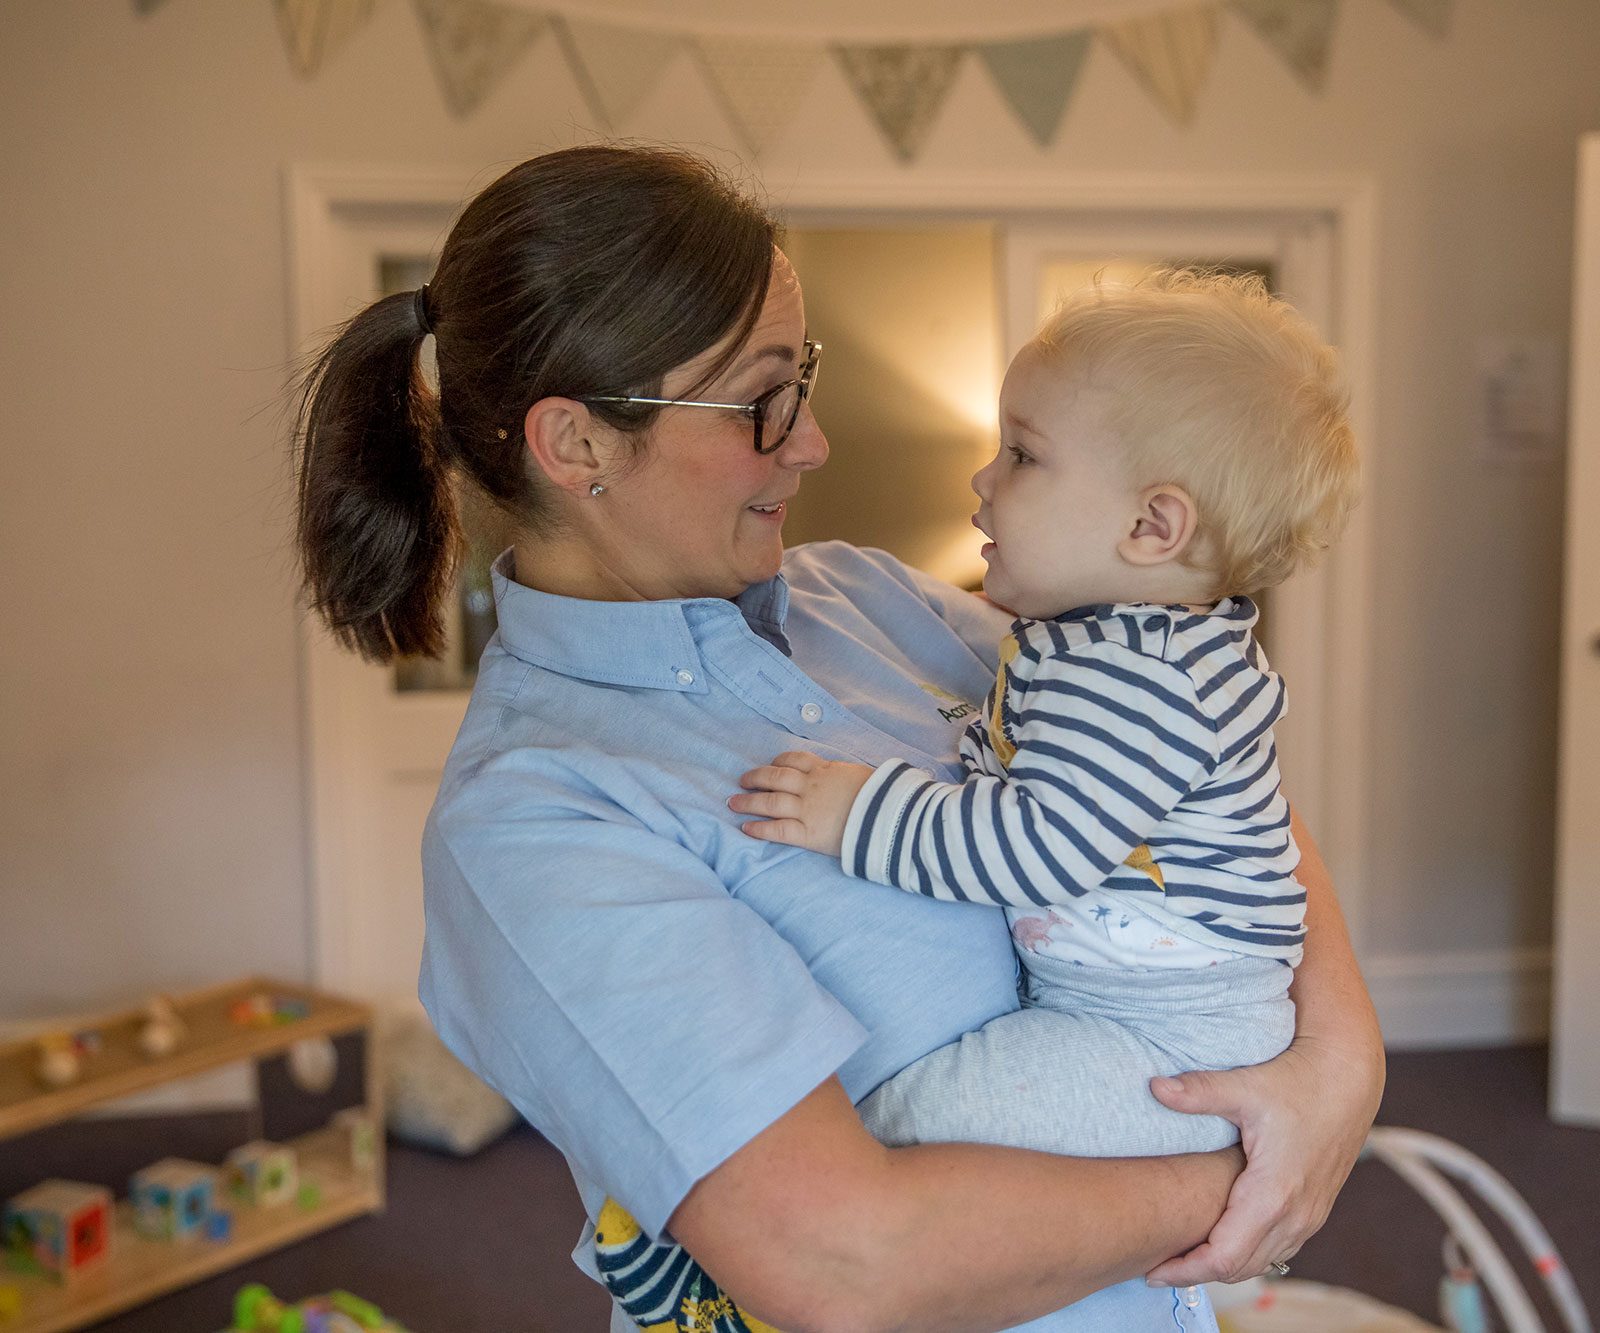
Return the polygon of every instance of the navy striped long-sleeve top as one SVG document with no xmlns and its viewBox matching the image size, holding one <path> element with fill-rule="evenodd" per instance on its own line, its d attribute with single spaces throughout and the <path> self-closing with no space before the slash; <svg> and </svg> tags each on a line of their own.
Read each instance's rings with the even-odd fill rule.
<svg viewBox="0 0 1600 1333">
<path fill-rule="evenodd" d="M 1292 876 L 1299 859 L 1280 786 L 1272 729 L 1285 710 L 1285 690 L 1252 637 L 1258 609 L 1243 597 L 1226 599 L 1208 613 L 1148 604 L 1098 605 L 1045 621 L 1018 620 L 1002 648 L 998 676 L 982 717 L 970 726 L 960 748 L 969 776 L 963 784 L 944 783 L 897 759 L 880 764 L 854 803 L 841 856 L 848 873 L 941 899 L 1002 904 L 1027 913 L 1102 897 L 1107 892 L 1195 944 L 1296 963 L 1303 943 L 1305 892 Z"/>
</svg>

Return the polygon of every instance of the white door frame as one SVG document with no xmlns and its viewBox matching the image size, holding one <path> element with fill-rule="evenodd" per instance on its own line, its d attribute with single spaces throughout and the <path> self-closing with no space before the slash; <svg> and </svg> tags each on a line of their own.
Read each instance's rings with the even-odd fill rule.
<svg viewBox="0 0 1600 1333">
<path fill-rule="evenodd" d="M 1285 290 L 1341 349 L 1352 394 L 1352 422 L 1369 461 L 1374 453 L 1374 324 L 1376 197 L 1369 180 L 1353 177 L 1080 176 L 1013 172 L 1008 174 L 801 177 L 772 201 L 777 212 L 808 225 L 862 225 L 863 219 L 1033 221 L 1112 237 L 1132 219 L 1174 227 L 1226 229 L 1249 239 L 1269 234 Z M 1333 872 L 1358 951 L 1363 952 L 1366 913 L 1371 505 L 1363 505 L 1329 560 L 1283 589 L 1273 605 L 1287 641 L 1300 646 L 1274 660 L 1289 681 L 1294 703 L 1284 740 L 1296 753 L 1288 793 L 1312 829 Z M 372 733 L 378 707 L 390 706 L 390 674 L 343 651 L 308 620 L 304 639 L 314 976 L 323 985 L 348 983 L 361 919 L 359 848 L 351 844 L 370 800 L 371 750 L 381 747 L 390 770 L 422 773 L 442 760 L 437 737 L 454 731 L 464 703 L 463 692 L 419 691 L 397 701 L 414 724 Z M 450 169 L 406 171 L 300 165 L 286 172 L 286 201 L 290 251 L 291 341 L 295 355 L 373 296 L 374 259 L 383 252 L 435 249 L 461 205 L 480 183 Z"/>
<path fill-rule="evenodd" d="M 1580 141 L 1573 326 L 1561 694 L 1550 1110 L 1553 1118 L 1566 1123 L 1600 1127 L 1600 1048 L 1594 1036 L 1600 998 L 1600 851 L 1600 634 L 1600 537 L 1592 521 L 1596 499 L 1600 496 L 1600 134 L 1589 134 Z"/>
</svg>

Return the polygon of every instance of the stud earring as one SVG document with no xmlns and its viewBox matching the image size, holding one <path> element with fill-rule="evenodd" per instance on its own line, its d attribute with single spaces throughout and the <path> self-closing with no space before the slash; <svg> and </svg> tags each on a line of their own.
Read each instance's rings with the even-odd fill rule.
<svg viewBox="0 0 1600 1333">
<path fill-rule="evenodd" d="M 597 497 L 605 491 L 606 487 L 598 482 L 591 485 L 590 492 L 591 497 Z"/>
<path fill-rule="evenodd" d="M 497 438 L 503 441 L 509 438 L 509 432 L 504 428 L 499 428 L 496 432 Z"/>
</svg>

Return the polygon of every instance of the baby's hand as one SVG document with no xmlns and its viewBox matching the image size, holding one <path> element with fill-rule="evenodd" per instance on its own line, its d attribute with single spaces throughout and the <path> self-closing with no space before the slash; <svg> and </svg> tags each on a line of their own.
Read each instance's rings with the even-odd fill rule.
<svg viewBox="0 0 1600 1333">
<path fill-rule="evenodd" d="M 771 764 L 743 773 L 739 783 L 746 791 L 730 798 L 727 805 L 736 812 L 764 816 L 741 826 L 752 837 L 802 847 L 836 857 L 840 856 L 844 829 L 855 798 L 874 770 L 866 765 L 826 760 L 806 752 L 787 752 L 776 757 Z"/>
</svg>

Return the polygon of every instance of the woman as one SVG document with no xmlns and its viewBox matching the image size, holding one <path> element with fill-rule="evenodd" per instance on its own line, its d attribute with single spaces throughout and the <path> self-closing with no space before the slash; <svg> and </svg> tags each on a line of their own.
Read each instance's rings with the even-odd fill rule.
<svg viewBox="0 0 1600 1333">
<path fill-rule="evenodd" d="M 981 701 L 1008 616 L 879 554 L 833 542 L 782 552 L 783 507 L 828 451 L 806 402 L 820 352 L 807 342 L 802 295 L 766 215 L 693 156 L 632 148 L 587 146 L 524 162 L 474 198 L 451 233 L 430 287 L 379 301 L 348 323 L 311 372 L 303 405 L 299 537 L 311 603 L 346 644 L 374 659 L 436 650 L 457 537 L 448 479 L 464 472 L 514 519 L 517 537 L 494 569 L 499 620 L 424 837 L 427 939 L 420 990 L 442 1037 L 564 1152 L 592 1220 L 610 1194 L 651 1238 L 670 1233 L 745 1310 L 782 1329 L 1119 1329 L 1214 1327 L 1204 1303 L 1187 1310 L 1170 1287 L 1255 1274 L 1288 1257 L 1321 1222 L 1359 1147 L 1381 1091 L 1381 1048 L 1329 883 L 1303 830 L 1312 942 L 1297 979 L 1298 1039 L 1280 1059 L 1247 1071 L 1187 1077 L 1160 1094 L 1175 1109 L 1222 1114 L 1241 1122 L 1248 1169 L 1236 1152 L 1132 1161 L 1076 1160 L 972 1144 L 883 1149 L 851 1105 L 909 1062 L 1016 1006 L 1014 965 L 1002 913 L 852 885 L 821 857 L 744 837 L 726 803 L 739 773 L 790 747 L 873 763 L 893 753 L 952 777 L 966 704 Z M 440 390 L 425 387 L 416 354 L 435 335 Z M 578 1260 L 596 1271 L 586 1234 Z"/>
</svg>

